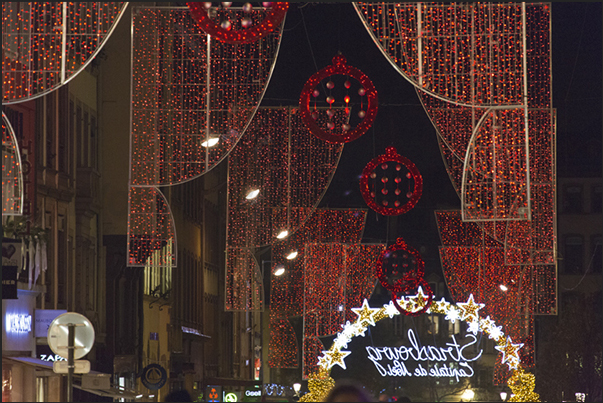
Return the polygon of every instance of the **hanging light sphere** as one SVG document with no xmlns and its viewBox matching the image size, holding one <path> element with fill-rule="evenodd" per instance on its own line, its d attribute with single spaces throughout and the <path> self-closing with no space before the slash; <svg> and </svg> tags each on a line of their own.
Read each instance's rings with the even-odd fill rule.
<svg viewBox="0 0 603 403">
<path fill-rule="evenodd" d="M 406 193 L 406 197 L 410 199 L 413 195 L 413 192 L 410 191 Z"/>
<path fill-rule="evenodd" d="M 318 113 L 316 112 L 312 112 L 311 116 L 315 121 L 318 117 Z"/>
<path fill-rule="evenodd" d="M 330 110 L 326 110 L 328 111 L 326 112 L 329 117 L 333 117 L 335 113 L 333 110 L 329 109 Z"/>
<path fill-rule="evenodd" d="M 350 98 L 349 95 L 346 95 L 344 98 L 344 102 L 348 103 L 350 102 Z"/>
<path fill-rule="evenodd" d="M 349 89 L 351 85 L 350 81 L 348 80 L 347 79 L 344 83 L 344 87 L 347 89 Z"/>
<path fill-rule="evenodd" d="M 358 115 L 360 118 L 364 118 L 366 115 L 366 111 L 362 110 L 361 109 L 358 113 Z"/>
<path fill-rule="evenodd" d="M 319 90 L 317 89 L 316 88 L 313 92 L 313 97 L 318 97 L 320 94 Z"/>
<path fill-rule="evenodd" d="M 383 163 L 381 166 L 382 169 L 385 170 L 388 168 L 388 164 L 387 163 Z"/>
<path fill-rule="evenodd" d="M 366 90 L 364 88 L 360 88 L 358 91 L 358 93 L 360 96 L 364 96 L 366 94 Z"/>
<path fill-rule="evenodd" d="M 251 4 L 252 3 L 246 3 L 242 6 L 242 10 L 246 13 L 250 13 L 251 12 L 253 8 Z"/>
<path fill-rule="evenodd" d="M 346 131 L 350 130 L 351 126 L 350 125 L 346 123 L 347 124 L 343 124 L 342 127 L 344 131 Z"/>
<path fill-rule="evenodd" d="M 333 122 L 328 122 L 327 124 L 327 128 L 329 129 L 333 129 L 335 125 Z"/>
<path fill-rule="evenodd" d="M 209 9 L 212 7 L 212 3 L 210 2 L 204 2 L 203 4 L 204 8 Z"/>
<path fill-rule="evenodd" d="M 241 21 L 241 25 L 243 28 L 247 28 L 251 26 L 252 24 L 252 20 L 249 18 L 243 18 Z"/>
<path fill-rule="evenodd" d="M 332 104 L 334 102 L 334 98 L 331 96 L 327 96 L 326 101 L 328 102 L 326 103 Z"/>
<path fill-rule="evenodd" d="M 223 7 L 228 8 L 232 5 L 232 2 L 223 2 L 221 3 Z"/>
<path fill-rule="evenodd" d="M 272 4 L 272 2 L 264 2 L 262 3 L 263 7 L 267 7 L 266 8 L 271 6 Z"/>
<path fill-rule="evenodd" d="M 330 82 L 327 82 L 326 87 L 329 89 L 333 89 L 334 87 L 334 83 L 332 81 L 328 81 Z"/>
<path fill-rule="evenodd" d="M 395 189 L 394 193 L 396 194 L 394 195 L 399 195 L 401 194 L 401 190 L 399 189 Z"/>
<path fill-rule="evenodd" d="M 230 30 L 232 26 L 229 20 L 224 20 L 226 21 L 222 21 L 220 25 L 222 29 L 226 30 Z"/>
</svg>

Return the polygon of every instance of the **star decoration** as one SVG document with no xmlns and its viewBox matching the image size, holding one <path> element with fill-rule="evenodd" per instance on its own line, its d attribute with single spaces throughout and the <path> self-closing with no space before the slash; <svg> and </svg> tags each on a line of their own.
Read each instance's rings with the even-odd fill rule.
<svg viewBox="0 0 603 403">
<path fill-rule="evenodd" d="M 337 364 L 344 369 L 346 369 L 344 358 L 348 356 L 352 352 L 348 351 L 331 350 L 327 351 L 322 351 L 326 360 L 328 360 L 327 370 Z"/>
<path fill-rule="evenodd" d="M 473 333 L 475 336 L 479 330 L 479 322 L 474 320 L 468 323 L 468 330 L 466 331 Z"/>
<path fill-rule="evenodd" d="M 400 313 L 393 304 L 392 300 L 391 302 L 390 300 L 389 304 L 385 304 L 384 306 L 385 312 L 390 319 L 394 317 L 393 316 L 397 315 L 401 314 Z"/>
<path fill-rule="evenodd" d="M 369 324 L 375 327 L 375 320 L 374 315 L 381 309 L 377 308 L 370 308 L 367 299 L 365 299 L 361 308 L 352 308 L 351 310 L 358 315 L 357 322 Z"/>
<path fill-rule="evenodd" d="M 445 320 L 449 320 L 450 322 L 454 324 L 456 320 L 460 319 L 459 312 L 455 307 L 450 307 L 446 312 Z"/>
<path fill-rule="evenodd" d="M 352 328 L 353 332 L 352 336 L 354 337 L 359 336 L 365 337 L 365 331 L 368 329 L 359 322 L 357 322 L 353 324 L 351 328 Z"/>
<path fill-rule="evenodd" d="M 318 366 L 321 367 L 329 369 L 329 358 L 325 355 L 318 357 Z"/>
<path fill-rule="evenodd" d="M 430 307 L 430 311 L 434 313 L 444 313 L 448 310 L 449 304 L 443 297 L 440 301 L 434 301 Z"/>
<path fill-rule="evenodd" d="M 519 356 L 518 351 L 523 347 L 524 343 L 513 344 L 511 339 L 508 335 L 506 340 L 502 346 L 495 346 L 495 349 L 503 353 L 502 362 L 508 364 L 510 369 L 517 369 L 519 362 Z"/>
<path fill-rule="evenodd" d="M 460 310 L 461 315 L 460 319 L 464 320 L 471 316 L 479 317 L 478 311 L 486 305 L 482 303 L 474 303 L 474 299 L 471 293 L 467 302 L 462 303 L 462 302 L 457 303 L 457 305 Z"/>
</svg>

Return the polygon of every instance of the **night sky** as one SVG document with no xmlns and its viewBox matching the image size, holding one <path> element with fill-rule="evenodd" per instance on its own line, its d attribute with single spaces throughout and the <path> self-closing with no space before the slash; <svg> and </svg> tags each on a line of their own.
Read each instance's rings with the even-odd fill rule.
<svg viewBox="0 0 603 403">
<path fill-rule="evenodd" d="M 426 263 L 426 272 L 441 273 L 438 249 L 440 242 L 435 220 L 434 209 L 460 209 L 460 201 L 447 174 L 438 146 L 435 130 L 421 104 L 413 86 L 400 75 L 378 49 L 365 29 L 351 3 L 291 3 L 287 16 L 280 50 L 273 75 L 261 106 L 298 105 L 302 87 L 310 76 L 331 63 L 331 59 L 339 52 L 345 56 L 349 64 L 359 69 L 370 78 L 378 91 L 379 107 L 377 117 L 371 129 L 360 138 L 345 145 L 342 157 L 332 182 L 319 206 L 331 208 L 367 208 L 359 190 L 358 179 L 365 165 L 373 158 L 384 153 L 387 146 L 394 145 L 399 154 L 408 158 L 417 166 L 423 177 L 423 194 L 416 207 L 407 213 L 396 217 L 384 217 L 369 209 L 363 242 L 384 242 L 391 244 L 400 236 L 421 253 Z M 590 176 L 601 175 L 601 130 L 602 14 L 602 3 L 552 3 L 553 106 L 558 109 L 558 175 Z"/>
</svg>

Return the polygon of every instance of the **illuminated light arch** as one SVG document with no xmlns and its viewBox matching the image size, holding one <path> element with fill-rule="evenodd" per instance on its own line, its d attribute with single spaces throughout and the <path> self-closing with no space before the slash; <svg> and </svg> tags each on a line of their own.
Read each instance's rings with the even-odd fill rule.
<svg viewBox="0 0 603 403">
<path fill-rule="evenodd" d="M 446 315 L 444 319 L 453 322 L 459 319 L 468 323 L 469 329 L 474 335 L 478 332 L 484 332 L 497 343 L 496 349 L 502 353 L 502 362 L 507 364 L 512 371 L 512 375 L 508 382 L 513 394 L 508 401 L 521 402 L 539 402 L 539 395 L 534 392 L 535 380 L 534 375 L 526 372 L 521 366 L 518 352 L 524 344 L 513 342 L 490 317 L 480 318 L 478 311 L 486 305 L 474 301 L 472 293 L 467 301 L 452 304 L 442 299 L 431 304 L 426 312 Z M 319 370 L 311 375 L 308 383 L 310 392 L 300 398 L 300 402 L 323 401 L 336 382 L 330 377 L 330 370 L 334 365 L 338 365 L 345 369 L 345 358 L 352 352 L 343 350 L 354 336 L 363 336 L 369 326 L 375 326 L 376 322 L 387 317 L 392 318 L 396 315 L 400 314 L 392 302 L 380 308 L 372 308 L 368 305 L 368 301 L 364 300 L 362 307 L 352 309 L 358 316 L 354 323 L 347 323 L 334 340 L 330 349 L 322 352 L 322 356 L 318 357 Z M 420 288 L 417 295 L 404 297 L 398 300 L 398 304 L 411 311 L 417 311 L 423 308 L 426 302 L 424 294 Z"/>
<path fill-rule="evenodd" d="M 24 194 L 22 165 L 18 143 L 13 129 L 6 115 L 2 112 L 2 130 L 3 134 L 2 141 L 2 200 L 3 206 L 2 215 L 22 215 Z"/>
<path fill-rule="evenodd" d="M 27 101 L 44 95 L 58 88 L 72 79 L 88 65 L 100 51 L 121 18 L 128 3 L 122 2 L 3 2 L 2 38 L 3 105 Z"/>
<path fill-rule="evenodd" d="M 277 2 L 273 4 L 264 11 L 263 7 L 261 13 L 255 12 L 262 20 L 250 27 L 238 27 L 232 28 L 230 18 L 226 17 L 229 24 L 228 30 L 215 23 L 209 16 L 204 2 L 188 2 L 187 4 L 200 29 L 207 34 L 212 36 L 223 42 L 233 44 L 238 44 L 251 43 L 268 34 L 281 24 L 285 18 L 288 7 L 288 2 Z M 235 10 L 232 17 L 236 18 L 235 23 L 240 25 L 247 17 L 251 23 L 253 15 L 251 11 L 246 12 L 242 8 L 236 7 L 225 7 L 221 9 L 216 9 L 222 11 Z"/>
</svg>

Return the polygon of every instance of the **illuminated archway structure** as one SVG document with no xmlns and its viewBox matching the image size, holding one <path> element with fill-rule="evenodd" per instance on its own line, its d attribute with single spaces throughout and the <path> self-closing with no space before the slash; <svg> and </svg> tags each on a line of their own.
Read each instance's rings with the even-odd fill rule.
<svg viewBox="0 0 603 403">
<path fill-rule="evenodd" d="M 495 348 L 503 354 L 502 362 L 507 364 L 512 372 L 508 382 L 513 394 L 508 401 L 521 402 L 535 402 L 540 401 L 538 394 L 534 392 L 535 378 L 533 374 L 524 371 L 520 364 L 519 351 L 524 344 L 513 342 L 489 316 L 485 318 L 480 317 L 478 311 L 486 305 L 474 301 L 472 293 L 467 301 L 451 304 L 443 299 L 433 302 L 426 312 L 431 313 L 444 314 L 446 319 L 453 323 L 457 320 L 462 320 L 468 323 L 468 331 L 475 335 L 478 331 L 487 333 L 488 337 L 496 342 Z M 308 383 L 310 392 L 302 397 L 299 401 L 323 401 L 336 382 L 330 376 L 331 367 L 338 365 L 346 369 L 344 359 L 352 352 L 343 350 L 354 336 L 364 336 L 368 326 L 375 326 L 378 321 L 387 317 L 391 318 L 400 313 L 391 301 L 381 308 L 371 308 L 365 298 L 362 307 L 351 309 L 358 317 L 354 323 L 347 322 L 338 334 L 329 350 L 323 353 L 318 359 L 319 370 L 310 375 Z M 397 300 L 398 304 L 407 311 L 414 312 L 424 308 L 429 299 L 420 287 L 417 294 L 413 296 L 406 296 Z"/>
</svg>

